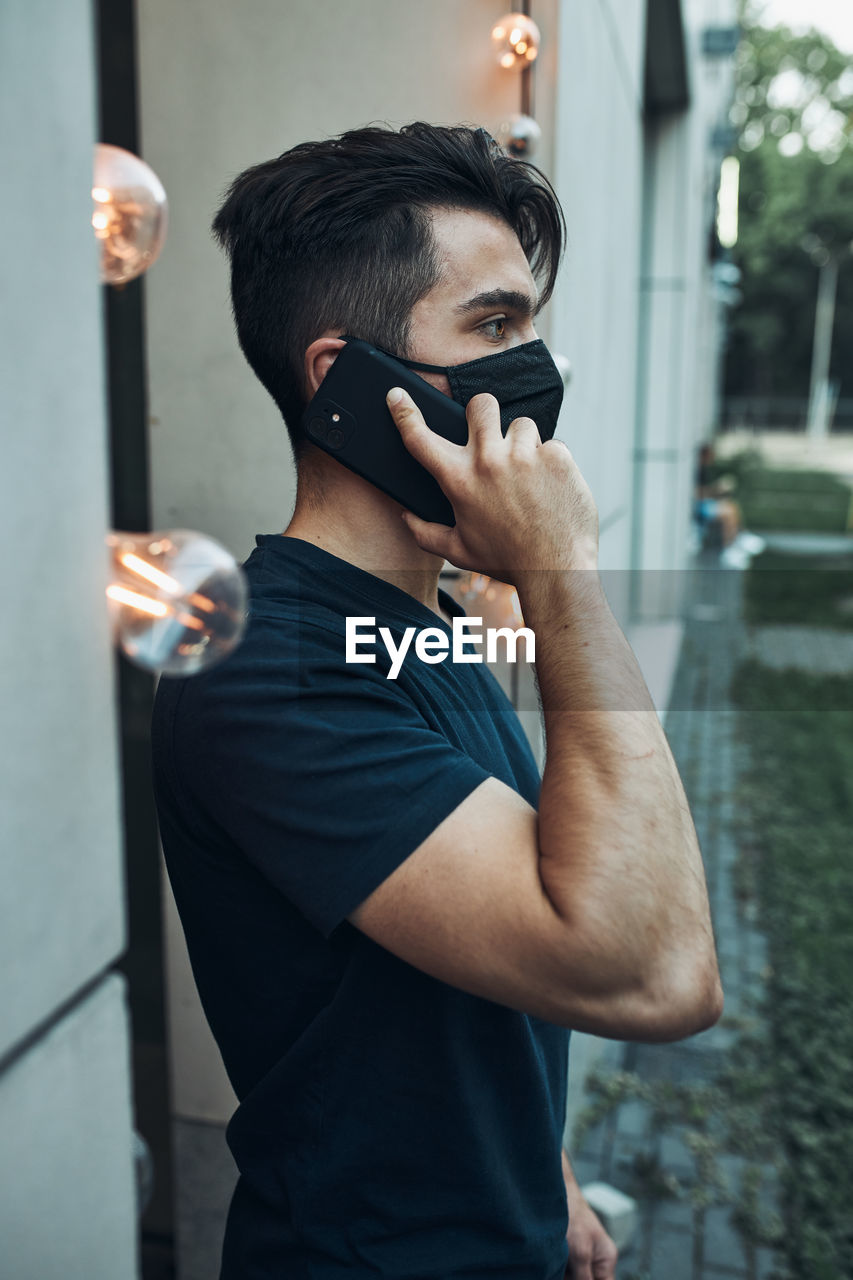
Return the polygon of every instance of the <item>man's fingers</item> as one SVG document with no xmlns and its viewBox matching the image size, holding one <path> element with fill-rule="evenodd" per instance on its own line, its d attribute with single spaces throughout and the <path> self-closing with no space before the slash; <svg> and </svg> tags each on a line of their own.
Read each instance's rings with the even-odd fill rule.
<svg viewBox="0 0 853 1280">
<path fill-rule="evenodd" d="M 452 450 L 461 449 L 429 429 L 417 406 L 407 392 L 399 387 L 393 387 L 387 393 L 386 402 L 406 448 L 440 483 L 440 475 L 452 455 Z"/>
<path fill-rule="evenodd" d="M 403 511 L 403 520 L 412 533 L 417 543 L 422 549 L 447 559 L 451 558 L 450 551 L 454 541 L 455 528 L 426 521 L 409 511 Z"/>
<path fill-rule="evenodd" d="M 618 1258 L 618 1249 L 589 1205 L 583 1198 L 575 1183 L 570 1184 L 567 1180 L 567 1194 L 569 1213 L 569 1228 L 567 1234 L 569 1249 L 569 1261 L 566 1273 L 566 1280 L 615 1280 L 615 1269 Z"/>
<path fill-rule="evenodd" d="M 593 1280 L 593 1274 L 590 1254 L 575 1250 L 571 1254 L 566 1274 L 566 1280 Z"/>
<path fill-rule="evenodd" d="M 533 420 L 528 417 L 521 417 L 513 420 L 509 425 L 506 435 L 507 442 L 513 444 L 528 448 L 533 447 L 539 447 L 542 443 L 538 428 Z"/>
<path fill-rule="evenodd" d="M 469 441 L 480 455 L 491 452 L 501 443 L 500 409 L 497 399 L 489 393 L 480 393 L 469 400 L 465 410 L 468 425 Z"/>
</svg>

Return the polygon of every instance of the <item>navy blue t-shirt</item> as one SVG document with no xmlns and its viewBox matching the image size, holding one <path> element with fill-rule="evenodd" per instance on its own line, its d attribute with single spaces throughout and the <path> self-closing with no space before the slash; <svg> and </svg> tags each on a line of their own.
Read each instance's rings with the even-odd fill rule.
<svg viewBox="0 0 853 1280">
<path fill-rule="evenodd" d="M 399 959 L 352 926 L 346 918 L 485 778 L 496 776 L 537 807 L 540 776 L 516 713 L 486 664 L 424 663 L 411 651 L 394 681 L 385 645 L 376 644 L 376 665 L 345 662 L 345 617 L 372 616 L 398 639 L 406 626 L 452 628 L 407 592 L 300 539 L 267 533 L 245 563 L 251 594 L 249 625 L 242 645 L 217 667 L 188 679 L 160 678 L 152 723 L 154 783 L 164 853 L 201 1001 L 239 1101 L 226 1135 L 241 1175 L 228 1214 L 220 1280 L 333 1280 L 363 1276 L 401 1280 L 558 1280 L 566 1265 L 567 1212 L 560 1157 L 567 1077 L 569 1031 L 442 983 Z M 438 592 L 447 613 L 465 613 L 445 591 Z"/>
</svg>

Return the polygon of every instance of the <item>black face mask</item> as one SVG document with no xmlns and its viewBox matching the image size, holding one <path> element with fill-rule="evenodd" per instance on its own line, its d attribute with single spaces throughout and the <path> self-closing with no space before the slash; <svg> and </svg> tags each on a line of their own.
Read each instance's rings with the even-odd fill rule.
<svg viewBox="0 0 853 1280">
<path fill-rule="evenodd" d="M 453 399 L 465 407 L 475 394 L 486 392 L 495 395 L 500 407 L 501 428 L 504 435 L 514 418 L 529 417 L 537 424 L 542 441 L 551 440 L 555 431 L 564 391 L 562 378 L 543 340 L 538 339 L 518 346 L 461 364 L 446 366 L 427 364 L 395 356 L 400 363 L 412 370 L 444 374 L 449 380 Z"/>
</svg>

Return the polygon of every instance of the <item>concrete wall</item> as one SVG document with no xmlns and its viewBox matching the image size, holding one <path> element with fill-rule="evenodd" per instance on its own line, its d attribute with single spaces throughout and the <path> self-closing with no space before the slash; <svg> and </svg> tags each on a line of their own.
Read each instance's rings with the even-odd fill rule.
<svg viewBox="0 0 853 1280">
<path fill-rule="evenodd" d="M 732 71 L 730 59 L 708 59 L 702 55 L 701 39 L 704 26 L 735 24 L 734 4 L 726 0 L 692 0 L 683 7 L 690 106 L 688 111 L 649 118 L 645 132 L 643 234 L 639 287 L 639 358 L 636 403 L 636 492 L 632 538 L 633 604 L 636 617 L 660 618 L 680 608 L 683 580 L 685 566 L 697 441 L 711 432 L 720 305 L 714 298 L 708 253 L 722 153 L 711 148 L 713 126 L 724 124 L 731 99 Z"/>
<path fill-rule="evenodd" d="M 113 662 L 104 594 L 106 582 L 107 470 L 101 304 L 95 243 L 90 221 L 95 102 L 92 14 L 88 0 L 6 0 L 0 11 L 0 115 L 11 124 L 4 141 L 3 255 L 0 259 L 0 382 L 4 443 L 0 496 L 4 557 L 3 624 L 0 639 L 0 702 L 3 724 L 0 812 L 3 888 L 0 928 L 0 1269 L 5 1280 L 60 1280 L 76 1274 L 91 1280 L 128 1280 L 137 1273 L 127 1020 L 123 979 L 105 973 L 125 944 Z"/>
<path fill-rule="evenodd" d="M 599 509 L 601 565 L 606 569 L 621 569 L 629 564 L 629 547 L 637 317 L 642 179 L 642 94 L 645 5 L 636 0 L 609 0 L 605 3 L 564 6 L 559 38 L 554 179 L 569 226 L 569 248 L 558 297 L 552 307 L 552 343 L 572 361 L 573 372 L 560 429 L 594 494 Z"/>
</svg>

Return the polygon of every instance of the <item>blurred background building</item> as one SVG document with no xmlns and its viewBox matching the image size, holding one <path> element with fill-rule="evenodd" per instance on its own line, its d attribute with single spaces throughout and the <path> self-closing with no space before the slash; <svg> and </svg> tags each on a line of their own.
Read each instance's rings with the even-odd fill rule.
<svg viewBox="0 0 853 1280">
<path fill-rule="evenodd" d="M 296 484 L 283 423 L 238 350 L 230 316 L 226 265 L 207 230 L 225 187 L 239 171 L 298 143 L 370 122 L 474 123 L 495 132 L 520 108 L 520 79 L 496 65 L 489 31 L 508 6 L 497 0 L 430 0 L 427 4 L 197 0 L 7 0 L 0 15 L 0 86 L 8 129 L 6 171 L 13 195 L 4 205 L 2 388 L 6 457 L 2 475 L 8 575 L 1 672 L 5 724 L 0 1112 L 3 1129 L 3 1275 L 18 1280 L 84 1275 L 90 1280 L 181 1275 L 185 1280 L 214 1275 L 232 1169 L 222 1133 L 235 1102 L 196 997 L 176 913 L 161 869 L 147 763 L 152 678 L 110 657 L 102 541 L 105 529 L 200 528 L 244 560 L 258 532 L 280 531 L 288 521 Z M 534 161 L 552 178 L 565 209 L 570 243 L 561 280 L 538 331 L 572 366 L 560 427 L 598 503 L 607 594 L 642 663 L 662 714 L 681 636 L 678 572 L 687 562 L 695 447 L 714 427 L 719 405 L 723 306 L 716 225 L 721 163 L 734 143 L 728 121 L 737 30 L 732 0 L 535 0 L 530 8 L 543 36 L 529 106 L 543 133 Z M 170 230 L 162 257 L 145 280 L 100 292 L 90 210 L 93 143 L 113 143 L 145 156 L 169 192 Z M 137 1237 L 132 1132 L 135 1123 L 153 1154 L 156 1183 Z M 576 1037 L 573 1085 L 595 1049 Z"/>
</svg>

